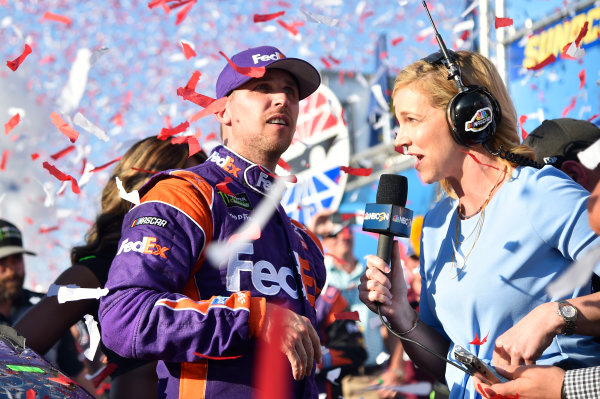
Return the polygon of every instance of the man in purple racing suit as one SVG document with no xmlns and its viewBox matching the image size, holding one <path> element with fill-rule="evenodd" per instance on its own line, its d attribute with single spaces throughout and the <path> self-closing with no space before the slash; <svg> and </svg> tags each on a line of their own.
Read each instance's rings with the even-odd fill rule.
<svg viewBox="0 0 600 399">
<path fill-rule="evenodd" d="M 107 347 L 125 357 L 158 360 L 159 398 L 253 398 L 257 393 L 253 378 L 256 369 L 269 374 L 271 369 L 255 364 L 257 342 L 277 342 L 272 331 L 282 331 L 281 356 L 287 358 L 290 366 L 285 372 L 289 376 L 290 398 L 315 398 L 319 394 L 314 380 L 315 362 L 321 362 L 319 339 L 314 327 L 316 323 L 315 301 L 325 282 L 323 251 L 317 238 L 301 225 L 289 219 L 272 191 L 278 179 L 273 172 L 281 155 L 291 143 L 299 111 L 299 101 L 314 92 L 320 84 L 320 76 L 314 67 L 301 59 L 287 58 L 275 47 L 265 46 L 245 50 L 235 55 L 220 73 L 216 86 L 217 98 L 227 97 L 224 108 L 215 114 L 221 125 L 223 144 L 214 149 L 205 163 L 185 170 L 173 170 L 157 174 L 140 191 L 140 204 L 132 208 L 124 220 L 118 252 L 111 266 L 107 284 L 110 293 L 101 300 L 99 316 L 102 328 L 102 340 Z M 275 210 L 263 226 L 258 227 L 253 210 L 267 200 Z M 210 245 L 223 245 L 219 259 L 209 255 Z M 252 240 L 239 241 L 241 226 L 251 233 Z M 273 327 L 273 315 L 284 313 L 283 322 L 278 328 Z M 262 77 L 248 77 L 248 71 L 265 73 Z"/>
</svg>

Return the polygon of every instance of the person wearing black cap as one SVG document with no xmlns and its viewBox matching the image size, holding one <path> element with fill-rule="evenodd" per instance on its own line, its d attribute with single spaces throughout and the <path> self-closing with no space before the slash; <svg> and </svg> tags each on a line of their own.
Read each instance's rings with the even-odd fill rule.
<svg viewBox="0 0 600 399">
<path fill-rule="evenodd" d="M 600 180 L 600 168 L 588 169 L 579 159 L 577 155 L 600 139 L 600 128 L 589 121 L 567 118 L 555 119 L 545 120 L 524 139 L 523 144 L 527 145 L 535 151 L 537 161 L 554 166 L 567 174 L 575 181 L 591 192 Z"/>
<path fill-rule="evenodd" d="M 25 273 L 25 264 L 23 254 L 37 255 L 33 252 L 24 248 L 21 231 L 13 224 L 0 218 L 0 325 L 12 326 L 33 306 L 43 298 L 44 294 L 31 291 L 23 288 Z M 66 374 L 87 388 L 94 388 L 84 377 L 87 370 L 84 365 L 78 359 L 78 354 L 73 337 L 68 330 L 61 338 L 59 342 L 42 355 L 49 361 Z"/>
<path fill-rule="evenodd" d="M 262 373 L 284 373 L 275 382 L 287 385 L 293 398 L 314 398 L 319 394 L 315 380 L 315 361 L 320 364 L 322 356 L 316 326 L 315 302 L 326 280 L 322 249 L 317 238 L 298 222 L 290 220 L 281 206 L 275 189 L 281 181 L 274 173 L 279 158 L 292 141 L 299 112 L 299 102 L 320 86 L 320 74 L 305 60 L 287 57 L 276 47 L 262 46 L 238 52 L 221 71 L 216 84 L 217 98 L 225 98 L 224 106 L 215 115 L 221 126 L 223 144 L 214 148 L 206 162 L 183 171 L 157 173 L 139 192 L 141 200 L 125 217 L 118 251 L 112 263 L 106 285 L 110 292 L 100 300 L 99 315 L 104 345 L 124 357 L 158 360 L 159 397 L 250 398 L 257 396 L 258 384 L 253 377 Z M 278 336 L 283 338 L 274 357 L 266 364 L 258 364 L 258 348 L 277 342 Z M 260 217 L 253 211 L 264 206 L 272 211 L 268 217 Z M 273 361 L 281 361 L 285 367 L 273 367 Z"/>
<path fill-rule="evenodd" d="M 33 294 L 29 291 L 23 289 L 25 270 L 23 254 L 34 255 L 36 253 L 23 248 L 21 232 L 15 225 L 5 220 L 0 219 L 0 324 L 5 324 L 12 325 L 14 320 L 18 319 L 32 304 L 29 301 Z"/>
</svg>

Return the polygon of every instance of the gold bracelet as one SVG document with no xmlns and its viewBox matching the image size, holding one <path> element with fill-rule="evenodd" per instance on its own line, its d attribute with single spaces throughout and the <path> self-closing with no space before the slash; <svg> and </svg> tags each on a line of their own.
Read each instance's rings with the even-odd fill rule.
<svg viewBox="0 0 600 399">
<path fill-rule="evenodd" d="M 406 331 L 402 332 L 398 332 L 399 335 L 405 335 L 415 330 L 418 325 L 419 321 L 419 316 L 415 310 L 413 308 L 413 311 L 416 317 L 411 328 Z"/>
</svg>

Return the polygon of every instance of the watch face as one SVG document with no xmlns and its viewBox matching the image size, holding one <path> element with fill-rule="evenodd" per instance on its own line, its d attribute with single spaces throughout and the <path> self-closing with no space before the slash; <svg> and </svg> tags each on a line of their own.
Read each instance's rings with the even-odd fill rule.
<svg viewBox="0 0 600 399">
<path fill-rule="evenodd" d="M 576 311 L 574 307 L 570 305 L 565 305 L 561 306 L 561 313 L 564 317 L 569 318 L 575 317 L 576 315 Z"/>
</svg>

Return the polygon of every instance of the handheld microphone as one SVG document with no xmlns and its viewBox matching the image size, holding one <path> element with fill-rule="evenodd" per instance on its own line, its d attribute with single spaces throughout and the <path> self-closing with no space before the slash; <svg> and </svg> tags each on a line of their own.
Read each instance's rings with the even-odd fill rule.
<svg viewBox="0 0 600 399">
<path fill-rule="evenodd" d="M 363 225 L 363 231 L 379 233 L 378 243 L 377 256 L 383 259 L 386 263 L 390 263 L 394 241 L 394 237 L 410 237 L 413 212 L 405 207 L 407 199 L 408 184 L 405 176 L 390 174 L 383 174 L 380 178 L 376 198 L 376 203 L 366 204 Z"/>
</svg>

